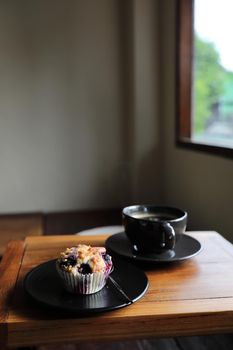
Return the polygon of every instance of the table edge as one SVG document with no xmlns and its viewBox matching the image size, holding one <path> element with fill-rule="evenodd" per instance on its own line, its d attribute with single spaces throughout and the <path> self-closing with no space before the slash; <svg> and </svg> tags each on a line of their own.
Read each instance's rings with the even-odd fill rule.
<svg viewBox="0 0 233 350">
<path fill-rule="evenodd" d="M 8 243 L 0 265 L 0 327 L 0 347 L 7 344 L 8 330 L 8 326 L 7 321 L 9 313 L 9 306 L 14 293 L 17 282 L 18 277 L 26 246 L 24 241 L 17 240 L 13 240 Z"/>
</svg>

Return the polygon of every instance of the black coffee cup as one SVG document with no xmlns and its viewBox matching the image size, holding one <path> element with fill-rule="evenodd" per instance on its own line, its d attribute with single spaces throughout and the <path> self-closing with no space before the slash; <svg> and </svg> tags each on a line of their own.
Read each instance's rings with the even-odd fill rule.
<svg viewBox="0 0 233 350">
<path fill-rule="evenodd" d="M 178 234 L 182 234 L 185 232 L 187 223 L 187 213 L 179 208 L 167 207 L 148 205 L 133 205 L 124 208 L 122 212 L 123 225 L 127 236 L 133 247 L 136 252 L 144 254 L 145 253 L 163 253 L 174 249 L 177 237 Z"/>
</svg>

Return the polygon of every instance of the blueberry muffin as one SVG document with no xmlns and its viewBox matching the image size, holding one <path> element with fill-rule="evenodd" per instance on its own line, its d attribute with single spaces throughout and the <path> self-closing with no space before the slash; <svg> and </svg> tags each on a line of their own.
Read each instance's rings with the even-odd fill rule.
<svg viewBox="0 0 233 350">
<path fill-rule="evenodd" d="M 105 285 L 108 277 L 112 269 L 112 260 L 110 255 L 106 254 L 106 249 L 103 247 L 92 247 L 88 245 L 79 244 L 75 247 L 67 248 L 63 253 L 62 251 L 56 263 L 57 270 L 64 283 L 65 289 L 71 293 L 80 294 L 90 294 L 95 293 L 101 290 Z"/>
</svg>

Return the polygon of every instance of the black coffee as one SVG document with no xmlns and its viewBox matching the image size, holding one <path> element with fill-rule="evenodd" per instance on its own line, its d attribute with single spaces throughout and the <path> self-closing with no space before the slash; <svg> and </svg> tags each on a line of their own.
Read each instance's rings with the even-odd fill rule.
<svg viewBox="0 0 233 350">
<path fill-rule="evenodd" d="M 162 213 L 144 212 L 135 212 L 137 213 L 133 213 L 130 215 L 134 218 L 147 220 L 152 221 L 162 221 L 160 220 L 167 221 L 172 220 L 177 218 L 176 216 L 168 213 L 164 214 Z"/>
</svg>

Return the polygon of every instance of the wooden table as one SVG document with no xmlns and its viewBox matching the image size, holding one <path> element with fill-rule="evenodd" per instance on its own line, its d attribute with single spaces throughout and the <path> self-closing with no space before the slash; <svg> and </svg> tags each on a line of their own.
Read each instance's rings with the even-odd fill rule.
<svg viewBox="0 0 233 350">
<path fill-rule="evenodd" d="M 103 245 L 107 236 L 54 236 L 28 237 L 23 241 L 12 241 L 8 246 L 0 267 L 0 342 L 3 348 L 7 345 L 11 347 L 32 345 L 94 341 L 176 336 L 220 333 L 233 331 L 233 246 L 220 235 L 212 232 L 188 232 L 188 234 L 200 241 L 203 248 L 199 254 L 191 259 L 183 262 L 163 266 L 159 265 L 152 269 L 146 271 L 149 281 L 149 288 L 146 294 L 139 300 L 128 307 L 87 317 L 68 318 L 56 311 L 49 312 L 30 302 L 22 289 L 22 282 L 26 273 L 35 266 L 50 259 L 56 258 L 61 250 L 78 243 L 85 243 L 93 245 Z"/>
</svg>

